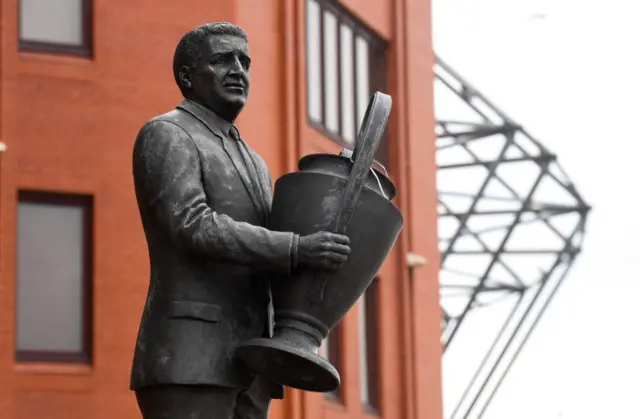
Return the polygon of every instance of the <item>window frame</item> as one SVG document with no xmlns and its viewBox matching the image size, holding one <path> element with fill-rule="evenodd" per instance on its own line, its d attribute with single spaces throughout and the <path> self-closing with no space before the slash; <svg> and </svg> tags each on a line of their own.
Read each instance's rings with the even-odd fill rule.
<svg viewBox="0 0 640 419">
<path fill-rule="evenodd" d="M 17 16 L 18 48 L 19 52 L 45 53 L 49 53 L 65 55 L 70 55 L 93 58 L 93 0 L 81 0 L 81 5 L 82 9 L 81 14 L 82 43 L 79 45 L 75 45 L 52 42 L 23 40 L 20 35 L 22 22 L 22 0 L 18 0 Z"/>
<path fill-rule="evenodd" d="M 93 252 L 94 248 L 93 243 L 94 232 L 93 228 L 94 210 L 93 197 L 89 195 L 71 194 L 52 192 L 20 190 L 18 194 L 18 205 L 16 209 L 16 216 L 18 216 L 19 207 L 21 203 L 51 205 L 80 208 L 83 214 L 83 233 L 82 242 L 84 251 L 83 256 L 82 297 L 82 316 L 81 320 L 82 348 L 80 352 L 67 352 L 31 350 L 20 350 L 17 346 L 17 339 L 15 339 L 14 350 L 16 362 L 33 363 L 50 363 L 91 364 L 93 359 Z M 17 296 L 19 285 L 19 278 L 16 271 L 15 279 L 16 283 L 15 290 L 16 312 L 17 314 Z M 16 314 L 15 319 L 15 334 L 19 333 L 18 326 L 18 318 Z M 20 239 L 16 230 L 16 241 Z M 16 251 L 16 267 L 18 256 Z"/>
<path fill-rule="evenodd" d="M 380 312 L 379 308 L 380 294 L 380 279 L 376 276 L 371 283 L 361 298 L 365 301 L 364 310 L 364 315 L 361 326 L 364 326 L 366 350 L 364 363 L 367 369 L 367 401 L 362 401 L 365 411 L 376 414 L 380 413 L 381 386 L 380 367 L 380 333 L 379 329 L 380 323 Z"/>
<path fill-rule="evenodd" d="M 368 45 L 369 81 L 370 97 L 377 91 L 388 91 L 387 57 L 388 42 L 379 36 L 367 25 L 334 0 L 312 0 L 317 4 L 320 12 L 319 21 L 319 44 L 320 58 L 319 62 L 320 82 L 320 121 L 316 121 L 309 113 L 311 99 L 310 90 L 310 75 L 309 42 L 308 31 L 305 29 L 305 63 L 306 67 L 305 80 L 307 94 L 305 100 L 307 124 L 340 145 L 351 149 L 355 146 L 347 142 L 343 137 L 342 84 L 340 74 L 342 61 L 341 34 L 341 28 L 343 24 L 352 30 L 352 51 L 353 59 L 351 71 L 353 72 L 353 99 L 355 127 L 354 141 L 357 141 L 359 126 L 357 96 L 357 50 L 356 46 L 358 37 L 362 37 Z M 325 41 L 324 14 L 325 10 L 331 13 L 336 17 L 336 66 L 338 70 L 337 91 L 337 98 L 338 132 L 333 132 L 325 126 L 326 116 L 325 102 L 327 97 L 326 92 L 324 56 L 325 52 Z M 385 132 L 378 149 L 375 159 L 388 169 L 389 157 L 387 133 Z M 309 25 L 309 0 L 305 0 L 305 28 Z"/>
<path fill-rule="evenodd" d="M 326 353 L 326 358 L 335 368 L 341 376 L 344 372 L 342 351 L 343 331 L 343 323 L 342 319 L 329 333 L 323 344 L 328 344 L 325 349 Z M 325 399 L 331 402 L 342 405 L 344 404 L 344 395 L 342 385 L 336 389 L 336 390 L 324 393 Z"/>
</svg>

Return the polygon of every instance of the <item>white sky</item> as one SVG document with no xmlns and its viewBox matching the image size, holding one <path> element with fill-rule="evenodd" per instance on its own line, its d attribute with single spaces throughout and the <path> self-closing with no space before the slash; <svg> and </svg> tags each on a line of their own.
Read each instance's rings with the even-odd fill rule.
<svg viewBox="0 0 640 419">
<path fill-rule="evenodd" d="M 633 243 L 640 234 L 640 199 L 631 179 L 640 179 L 639 135 L 634 122 L 640 112 L 640 59 L 637 51 L 640 38 L 640 3 L 630 0 L 434 0 L 433 28 L 436 52 L 485 95 L 559 156 L 559 160 L 586 200 L 593 206 L 583 252 L 499 391 L 483 419 L 563 419 L 640 418 L 640 404 L 637 399 L 640 388 L 640 305 L 640 258 Z"/>
</svg>

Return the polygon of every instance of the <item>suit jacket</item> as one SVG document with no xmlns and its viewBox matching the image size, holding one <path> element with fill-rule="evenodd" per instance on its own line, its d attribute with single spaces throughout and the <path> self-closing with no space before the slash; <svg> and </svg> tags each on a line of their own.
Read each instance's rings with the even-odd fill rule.
<svg viewBox="0 0 640 419">
<path fill-rule="evenodd" d="M 272 335 L 272 310 L 267 273 L 289 274 L 297 237 L 291 233 L 270 231 L 265 228 L 271 204 L 271 179 L 266 163 L 243 141 L 239 141 L 250 157 L 258 174 L 257 183 L 252 185 L 245 163 L 223 140 L 228 124 L 206 108 L 187 100 L 171 111 L 147 122 L 137 135 L 133 155 L 133 171 L 136 196 L 149 251 L 151 278 L 138 334 L 131 376 L 132 390 L 162 384 L 200 384 L 247 388 L 255 377 L 234 355 L 235 346 L 246 339 Z"/>
</svg>

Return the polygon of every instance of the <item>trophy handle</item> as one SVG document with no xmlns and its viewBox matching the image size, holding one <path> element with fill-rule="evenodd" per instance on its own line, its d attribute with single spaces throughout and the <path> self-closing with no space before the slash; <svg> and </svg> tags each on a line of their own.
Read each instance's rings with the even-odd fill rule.
<svg viewBox="0 0 640 419">
<path fill-rule="evenodd" d="M 334 233 L 345 234 L 369 172 L 373 163 L 377 150 L 386 128 L 392 104 L 391 96 L 377 91 L 371 98 L 360 128 L 357 141 L 351 157 L 353 163 L 347 183 L 342 195 L 342 203 L 339 210 L 334 228 Z M 312 287 L 309 297 L 311 305 L 318 305 L 324 298 L 324 291 L 329 278 L 329 274 L 323 273 L 317 282 L 317 286 Z"/>
<path fill-rule="evenodd" d="M 361 125 L 358 136 L 352 156 L 353 164 L 347 184 L 343 193 L 342 203 L 337 219 L 334 231 L 339 234 L 345 234 L 350 220 L 369 172 L 373 163 L 378 147 L 386 129 L 392 103 L 391 96 L 377 91 L 371 98 Z"/>
</svg>

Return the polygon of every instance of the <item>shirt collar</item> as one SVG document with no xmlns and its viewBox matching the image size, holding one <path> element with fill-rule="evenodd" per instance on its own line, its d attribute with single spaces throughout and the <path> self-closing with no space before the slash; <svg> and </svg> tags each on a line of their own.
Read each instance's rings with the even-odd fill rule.
<svg viewBox="0 0 640 419">
<path fill-rule="evenodd" d="M 219 127 L 222 132 L 228 135 L 230 129 L 233 124 L 219 116 L 208 108 L 202 105 L 195 101 L 189 99 L 185 99 L 190 105 L 195 107 L 205 116 L 212 122 Z"/>
</svg>

